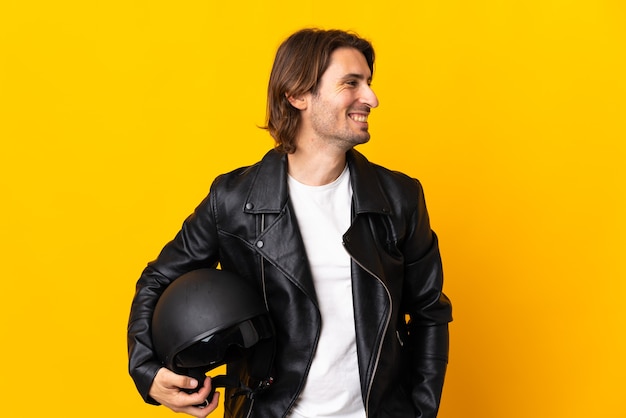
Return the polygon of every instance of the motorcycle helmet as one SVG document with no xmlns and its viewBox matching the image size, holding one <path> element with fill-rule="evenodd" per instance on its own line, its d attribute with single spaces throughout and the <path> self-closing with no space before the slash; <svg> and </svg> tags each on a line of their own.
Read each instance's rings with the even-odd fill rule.
<svg viewBox="0 0 626 418">
<path fill-rule="evenodd" d="M 192 271 L 182 275 L 171 283 L 165 290 L 157 302 L 152 319 L 152 335 L 154 348 L 158 357 L 166 367 L 176 373 L 191 376 L 198 380 L 200 389 L 207 372 L 221 365 L 241 360 L 247 357 L 254 348 L 263 345 L 266 352 L 269 341 L 273 342 L 273 327 L 263 300 L 250 285 L 237 275 L 227 271 L 209 268 Z M 272 379 L 267 375 L 258 380 L 268 386 Z M 264 354 L 269 363 L 272 356 L 269 352 Z M 263 367 L 263 374 L 269 374 L 269 367 Z"/>
</svg>

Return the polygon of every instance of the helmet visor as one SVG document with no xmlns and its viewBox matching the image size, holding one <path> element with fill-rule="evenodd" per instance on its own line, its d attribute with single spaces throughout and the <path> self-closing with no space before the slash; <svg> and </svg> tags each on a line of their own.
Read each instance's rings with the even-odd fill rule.
<svg viewBox="0 0 626 418">
<path fill-rule="evenodd" d="M 174 359 L 174 363 L 177 367 L 186 368 L 209 367 L 209 370 L 222 364 L 237 361 L 241 359 L 245 356 L 247 350 L 263 339 L 269 338 L 273 335 L 271 324 L 266 316 L 257 316 L 209 336 L 201 340 L 178 353 Z"/>
</svg>

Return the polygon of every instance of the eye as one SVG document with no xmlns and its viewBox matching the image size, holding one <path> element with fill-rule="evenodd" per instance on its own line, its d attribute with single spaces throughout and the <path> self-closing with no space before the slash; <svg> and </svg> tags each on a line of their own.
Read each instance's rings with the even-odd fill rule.
<svg viewBox="0 0 626 418">
<path fill-rule="evenodd" d="M 346 84 L 352 87 L 354 87 L 358 86 L 358 81 L 354 80 L 349 80 L 345 82 L 347 83 Z"/>
</svg>

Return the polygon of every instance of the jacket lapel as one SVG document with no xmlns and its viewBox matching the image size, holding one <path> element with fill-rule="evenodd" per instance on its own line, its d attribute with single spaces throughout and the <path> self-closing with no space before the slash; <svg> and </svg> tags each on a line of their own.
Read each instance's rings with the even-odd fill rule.
<svg viewBox="0 0 626 418">
<path fill-rule="evenodd" d="M 353 261 L 352 282 L 359 365 L 363 395 L 367 393 L 377 366 L 383 337 L 392 320 L 392 299 L 390 291 L 394 286 L 390 281 L 392 277 L 402 270 L 399 260 L 393 260 L 380 244 L 389 237 L 377 237 L 374 226 L 386 222 L 391 213 L 391 207 L 379 183 L 374 167 L 366 158 L 356 151 L 348 152 L 353 191 L 354 219 L 351 226 L 344 236 L 344 244 Z"/>
<path fill-rule="evenodd" d="M 353 202 L 354 218 L 351 226 L 344 236 L 344 242 L 350 254 L 362 268 L 382 280 L 385 276 L 381 256 L 384 252 L 379 249 L 377 240 L 373 235 L 369 221 L 370 215 L 385 217 L 389 216 L 391 212 L 390 205 L 383 193 L 373 166 L 363 155 L 352 149 L 346 156 L 350 167 L 353 192 Z"/>
<path fill-rule="evenodd" d="M 297 221 L 289 200 L 287 181 L 286 156 L 272 150 L 266 154 L 260 163 L 256 177 L 252 183 L 246 200 L 244 212 L 260 215 L 262 219 L 255 245 L 258 253 L 279 270 L 317 304 L 317 300 L 311 273 Z"/>
</svg>

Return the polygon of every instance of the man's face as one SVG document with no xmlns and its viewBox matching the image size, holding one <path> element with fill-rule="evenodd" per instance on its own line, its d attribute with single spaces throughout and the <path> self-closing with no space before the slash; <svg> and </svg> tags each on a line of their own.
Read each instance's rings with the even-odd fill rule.
<svg viewBox="0 0 626 418">
<path fill-rule="evenodd" d="M 368 118 L 371 108 L 378 107 L 378 100 L 370 85 L 372 76 L 365 58 L 361 52 L 352 48 L 339 48 L 332 53 L 330 64 L 322 76 L 316 94 L 309 94 L 310 105 L 302 114 L 305 124 L 312 130 L 308 134 L 325 141 L 329 145 L 335 145 L 347 150 L 358 144 L 366 143 L 370 137 L 368 130 Z"/>
</svg>

